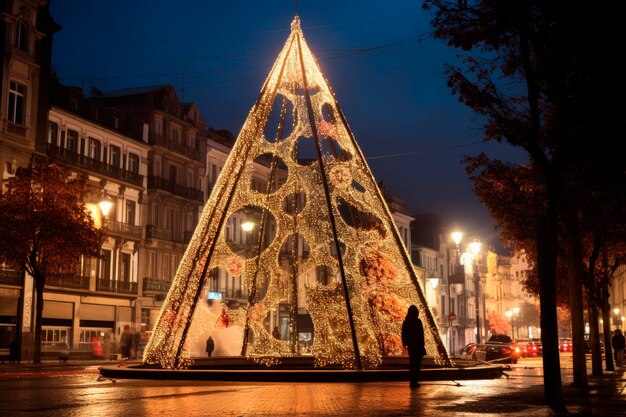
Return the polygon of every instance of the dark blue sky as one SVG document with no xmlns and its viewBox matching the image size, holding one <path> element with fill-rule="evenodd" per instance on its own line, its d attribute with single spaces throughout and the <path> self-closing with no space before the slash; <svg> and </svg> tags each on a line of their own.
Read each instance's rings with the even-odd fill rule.
<svg viewBox="0 0 626 417">
<path fill-rule="evenodd" d="M 487 212 L 471 191 L 471 185 L 460 162 L 464 154 L 476 155 L 481 152 L 506 160 L 520 160 L 520 154 L 507 145 L 481 142 L 481 121 L 449 93 L 443 73 L 443 63 L 454 62 L 457 53 L 430 35 L 429 15 L 421 9 L 421 2 L 414 0 L 339 1 L 301 0 L 298 8 L 304 34 L 332 87 L 352 129 L 366 157 L 409 153 L 413 155 L 398 157 L 371 158 L 369 162 L 376 178 L 386 182 L 391 192 L 406 200 L 411 212 L 438 212 L 448 225 L 456 224 L 470 236 L 494 242 L 497 236 Z M 104 91 L 130 87 L 163 84 L 174 84 L 181 100 L 198 104 L 207 123 L 215 129 L 227 129 L 237 134 L 257 96 L 264 80 L 287 37 L 295 11 L 295 1 L 224 1 L 188 0 L 176 3 L 164 0 L 119 1 L 51 0 L 51 14 L 63 28 L 54 39 L 53 64 L 64 84 L 82 86 L 87 93 L 93 85 Z"/>
</svg>

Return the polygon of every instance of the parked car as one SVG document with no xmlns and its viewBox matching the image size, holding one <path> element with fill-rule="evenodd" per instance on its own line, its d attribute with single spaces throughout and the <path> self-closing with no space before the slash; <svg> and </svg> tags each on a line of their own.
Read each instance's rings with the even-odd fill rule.
<svg viewBox="0 0 626 417">
<path fill-rule="evenodd" d="M 534 357 L 542 355 L 542 345 L 540 339 L 519 339 L 515 341 L 517 342 L 517 347 L 519 351 L 519 357 Z"/>
<path fill-rule="evenodd" d="M 560 352 L 571 352 L 572 350 L 572 342 L 571 338 L 560 338 L 559 341 L 559 348 Z"/>
<path fill-rule="evenodd" d="M 525 358 L 526 357 L 532 356 L 533 348 L 532 342 L 528 339 L 516 339 L 515 341 L 516 345 L 516 349 L 519 355 L 519 357 Z"/>
<path fill-rule="evenodd" d="M 475 360 L 476 358 L 476 344 L 474 343 L 470 343 L 466 345 L 459 351 L 459 356 L 463 359 L 471 359 Z"/>
<path fill-rule="evenodd" d="M 497 363 L 497 362 L 508 363 L 517 363 L 519 356 L 519 351 L 515 342 L 508 335 L 492 335 L 486 344 L 477 345 L 476 350 L 476 356 L 478 360 Z"/>
<path fill-rule="evenodd" d="M 532 338 L 531 341 L 533 343 L 536 348 L 536 355 L 538 356 L 542 356 L 543 354 L 543 347 L 541 339 L 537 338 Z"/>
</svg>

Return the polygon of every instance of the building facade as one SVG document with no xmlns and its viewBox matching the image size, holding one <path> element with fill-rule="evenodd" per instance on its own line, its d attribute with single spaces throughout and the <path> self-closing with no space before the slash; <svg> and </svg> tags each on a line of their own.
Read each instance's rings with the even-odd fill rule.
<svg viewBox="0 0 626 417">
<path fill-rule="evenodd" d="M 47 119 L 49 79 L 52 37 L 60 28 L 48 14 L 48 0 L 1 0 L 0 5 L 0 49 L 2 64 L 0 68 L 0 170 L 3 180 L 12 176 L 19 167 L 27 167 L 34 153 L 42 154 L 45 146 Z M 22 338 L 26 341 L 33 341 L 32 312 L 32 283 L 19 272 L 7 269 L 0 264 L 0 348 L 5 348 L 13 339 Z"/>
</svg>

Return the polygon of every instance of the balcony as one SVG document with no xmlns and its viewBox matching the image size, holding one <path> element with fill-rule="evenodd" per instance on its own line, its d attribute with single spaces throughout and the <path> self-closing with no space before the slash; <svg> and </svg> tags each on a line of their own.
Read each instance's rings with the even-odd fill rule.
<svg viewBox="0 0 626 417">
<path fill-rule="evenodd" d="M 159 228 L 153 225 L 146 225 L 146 239 L 157 239 L 171 241 L 172 239 L 172 233 L 171 229 L 165 229 Z"/>
<path fill-rule="evenodd" d="M 143 279 L 143 291 L 144 295 L 149 294 L 167 294 L 173 281 L 165 280 L 161 280 L 145 277 Z"/>
<path fill-rule="evenodd" d="M 170 181 L 161 177 L 153 176 L 148 176 L 148 188 L 153 188 L 169 192 L 169 193 L 202 203 L 204 202 L 204 197 L 202 191 L 193 188 L 170 182 Z"/>
<path fill-rule="evenodd" d="M 15 134 L 24 137 L 26 137 L 27 129 L 23 126 L 7 120 L 6 129 L 7 127 L 7 132 Z"/>
<path fill-rule="evenodd" d="M 122 236 L 126 238 L 130 238 L 138 240 L 142 239 L 143 235 L 143 230 L 141 226 L 132 225 L 127 223 L 119 222 L 107 219 L 106 218 L 104 225 L 104 229 L 111 234 Z"/>
<path fill-rule="evenodd" d="M 46 287 L 57 287 L 59 288 L 70 289 L 89 290 L 89 277 L 72 274 L 66 275 L 60 275 L 48 277 L 46 281 Z"/>
<path fill-rule="evenodd" d="M 156 133 L 150 131 L 149 138 L 149 143 L 153 145 L 157 145 L 168 149 L 194 160 L 202 162 L 201 155 L 199 151 L 195 149 L 189 147 L 184 144 L 179 143 Z"/>
<path fill-rule="evenodd" d="M 22 273 L 19 271 L 4 269 L 0 269 L 0 285 L 22 286 L 23 281 L 22 277 Z"/>
<path fill-rule="evenodd" d="M 103 175 L 139 186 L 143 186 L 143 175 L 123 169 L 77 153 L 67 149 L 50 144 L 46 144 L 46 154 L 50 157 L 72 165 L 78 167 Z"/>
<path fill-rule="evenodd" d="M 223 298 L 227 300 L 247 300 L 249 296 L 243 292 L 240 288 L 221 288 L 219 289 L 209 289 L 209 291 L 217 292 L 221 293 Z"/>
<path fill-rule="evenodd" d="M 96 290 L 98 291 L 114 293 L 123 294 L 137 295 L 138 287 L 137 282 L 127 282 L 114 280 L 104 279 L 98 279 L 96 283 Z"/>
</svg>

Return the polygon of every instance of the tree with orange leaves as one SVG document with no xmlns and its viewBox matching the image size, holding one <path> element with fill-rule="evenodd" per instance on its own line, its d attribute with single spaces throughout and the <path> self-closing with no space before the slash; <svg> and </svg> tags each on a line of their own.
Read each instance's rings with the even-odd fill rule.
<svg viewBox="0 0 626 417">
<path fill-rule="evenodd" d="M 85 191 L 86 182 L 83 177 L 72 176 L 68 170 L 62 167 L 44 162 L 36 163 L 31 162 L 30 168 L 19 168 L 15 176 L 5 181 L 0 200 L 0 262 L 25 272 L 33 277 L 36 292 L 34 363 L 41 363 L 41 322 L 44 302 L 43 295 L 47 277 L 75 272 L 81 256 L 98 257 L 103 237 L 102 232 L 95 227 L 93 220 L 85 208 L 82 198 Z"/>
</svg>

